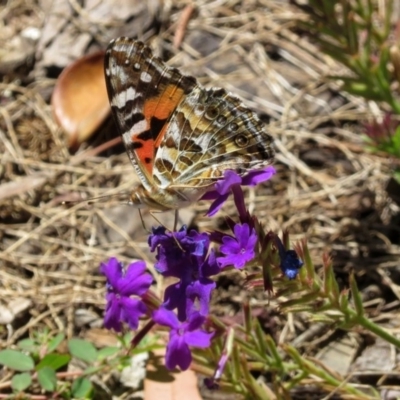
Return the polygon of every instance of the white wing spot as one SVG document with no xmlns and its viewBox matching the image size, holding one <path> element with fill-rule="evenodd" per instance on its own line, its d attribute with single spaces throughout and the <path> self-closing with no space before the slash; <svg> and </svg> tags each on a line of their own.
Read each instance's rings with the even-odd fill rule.
<svg viewBox="0 0 400 400">
<path fill-rule="evenodd" d="M 111 103 L 119 108 L 123 108 L 129 100 L 130 101 L 135 100 L 136 98 L 140 96 L 140 94 L 136 92 L 134 88 L 130 87 L 124 91 L 122 91 L 119 93 L 114 95 L 114 96 Z"/>
<path fill-rule="evenodd" d="M 140 68 L 141 68 L 139 63 L 136 63 L 135 62 L 134 67 L 136 70 L 140 70 Z"/>
<path fill-rule="evenodd" d="M 143 71 L 140 76 L 140 79 L 144 82 L 148 83 L 151 82 L 152 78 L 150 74 L 144 71 Z"/>
<path fill-rule="evenodd" d="M 131 129 L 123 134 L 125 141 L 126 142 L 130 142 L 133 134 L 135 136 L 147 130 L 147 122 L 144 118 L 143 120 L 141 120 L 132 126 Z"/>
</svg>

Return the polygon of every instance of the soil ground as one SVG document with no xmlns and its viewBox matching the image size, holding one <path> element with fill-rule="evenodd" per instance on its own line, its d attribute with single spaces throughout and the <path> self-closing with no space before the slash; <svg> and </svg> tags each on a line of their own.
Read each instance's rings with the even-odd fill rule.
<svg viewBox="0 0 400 400">
<path fill-rule="evenodd" d="M 8 348 L 37 329 L 48 328 L 52 333 L 63 332 L 68 336 L 89 337 L 99 345 L 109 335 L 101 329 L 104 306 L 104 279 L 99 273 L 99 264 L 114 255 L 127 262 L 135 258 L 146 260 L 157 282 L 155 289 L 160 294 L 165 284 L 152 268 L 155 255 L 148 253 L 147 236 L 136 210 L 125 204 L 126 195 L 138 179 L 121 144 L 102 151 L 100 146 L 118 135 L 110 118 L 89 138 L 72 151 L 68 146 L 68 137 L 54 120 L 50 99 L 57 77 L 66 66 L 85 54 L 105 48 L 110 39 L 123 35 L 149 40 L 155 51 L 172 65 L 196 77 L 206 86 L 222 86 L 240 96 L 268 125 L 268 130 L 275 139 L 277 175 L 268 183 L 246 193 L 249 207 L 274 233 L 288 229 L 292 242 L 306 237 L 317 269 L 321 266 L 323 252 L 332 255 L 337 277 L 343 288 L 347 286 L 349 272 L 354 271 L 370 315 L 389 330 L 399 330 L 400 188 L 390 175 L 399 162 L 384 155 L 368 153 L 363 139 L 364 123 L 381 116 L 382 106 L 341 92 L 338 83 L 325 79 L 328 74 L 346 73 L 341 66 L 322 53 L 304 33 L 296 31 L 293 21 L 300 13 L 284 1 L 260 0 L 238 1 L 197 1 L 186 22 L 181 12 L 191 3 L 179 0 L 123 3 L 117 7 L 115 1 L 91 2 L 14 0 L 0 3 L 0 49 L 0 298 L 3 321 L 0 330 L 2 348 Z M 311 325 L 305 315 L 296 315 L 290 319 L 267 307 L 268 300 L 259 293 L 249 293 L 243 286 L 243 275 L 229 272 L 218 279 L 218 293 L 213 300 L 213 309 L 217 315 L 235 320 L 244 299 L 252 298 L 260 318 L 279 341 L 293 344 L 305 354 L 314 356 L 344 375 L 351 374 L 361 383 L 376 384 L 383 392 L 399 396 L 399 380 L 394 349 L 359 333 L 349 334 Z M 233 204 L 229 201 L 218 216 L 210 219 L 204 216 L 208 203 L 197 204 L 181 213 L 182 222 L 203 229 L 226 229 L 225 216 L 233 212 Z M 174 215 L 166 213 L 158 216 L 164 224 L 171 227 Z M 145 211 L 144 217 L 147 227 L 155 223 Z M 345 356 L 337 350 L 345 343 Z M 297 398 L 313 398 L 299 393 Z"/>
</svg>

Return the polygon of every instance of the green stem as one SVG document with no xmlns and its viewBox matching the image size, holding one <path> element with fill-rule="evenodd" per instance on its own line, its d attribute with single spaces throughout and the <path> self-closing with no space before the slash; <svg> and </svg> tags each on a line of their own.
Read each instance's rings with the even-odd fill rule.
<svg viewBox="0 0 400 400">
<path fill-rule="evenodd" d="M 365 393 L 350 385 L 346 384 L 343 385 L 342 381 L 337 379 L 331 375 L 326 371 L 322 369 L 317 367 L 314 363 L 304 359 L 304 364 L 309 372 L 317 376 L 335 388 L 341 387 L 345 392 L 358 396 L 365 396 Z M 371 398 L 370 396 L 366 398 Z"/>
<path fill-rule="evenodd" d="M 375 335 L 392 344 L 398 348 L 400 349 L 400 340 L 395 337 L 389 333 L 389 332 L 373 322 L 369 319 L 364 316 L 361 316 L 356 318 L 357 323 L 359 324 L 369 331 L 374 333 Z"/>
</svg>

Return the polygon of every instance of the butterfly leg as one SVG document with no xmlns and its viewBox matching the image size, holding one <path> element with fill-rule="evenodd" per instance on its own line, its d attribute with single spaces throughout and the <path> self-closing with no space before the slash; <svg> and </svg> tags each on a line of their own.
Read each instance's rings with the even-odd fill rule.
<svg viewBox="0 0 400 400">
<path fill-rule="evenodd" d="M 150 211 L 151 216 L 162 226 L 164 226 L 165 229 L 171 233 L 178 247 L 183 251 L 185 251 L 184 250 L 178 240 L 175 238 L 174 233 L 176 232 L 178 219 L 179 219 L 179 214 L 178 210 L 175 210 L 174 225 L 173 229 L 172 231 L 161 222 L 154 214 L 155 213 Z"/>
<path fill-rule="evenodd" d="M 150 230 L 148 230 L 145 224 L 145 222 L 142 215 L 141 209 L 138 209 L 142 225 L 143 229 L 149 234 L 151 233 Z"/>
</svg>

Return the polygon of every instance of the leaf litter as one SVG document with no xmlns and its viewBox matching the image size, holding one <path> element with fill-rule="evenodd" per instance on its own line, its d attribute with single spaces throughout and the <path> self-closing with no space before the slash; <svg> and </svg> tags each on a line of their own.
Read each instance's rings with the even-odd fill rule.
<svg viewBox="0 0 400 400">
<path fill-rule="evenodd" d="M 362 137 L 364 122 L 372 115 L 379 116 L 379 105 L 341 92 L 337 83 L 328 81 L 324 77 L 344 68 L 320 52 L 316 46 L 296 32 L 293 22 L 296 11 L 285 1 L 198 1 L 182 28 L 181 11 L 193 3 L 173 0 L 162 10 L 162 28 L 152 43 L 158 53 L 171 64 L 195 76 L 206 86 L 222 86 L 237 94 L 267 122 L 270 133 L 275 139 L 277 173 L 269 185 L 247 191 L 249 208 L 271 229 L 277 232 L 288 228 L 294 241 L 307 237 L 314 261 L 320 259 L 325 251 L 332 255 L 339 282 L 346 288 L 348 273 L 354 270 L 370 313 L 388 329 L 399 329 L 396 323 L 399 307 L 399 207 L 395 195 L 399 190 L 390 175 L 397 162 L 382 155 L 367 153 Z M 20 59 L 0 57 L 1 82 L 0 87 L 0 279 L 1 304 L 11 322 L 1 335 L 4 348 L 10 347 L 33 330 L 45 327 L 55 332 L 62 331 L 69 336 L 87 337 L 101 325 L 104 308 L 104 279 L 99 273 L 99 263 L 114 255 L 126 263 L 133 258 L 145 259 L 156 280 L 156 291 L 160 294 L 164 285 L 151 268 L 154 261 L 147 247 L 147 237 L 136 210 L 126 206 L 127 195 L 137 178 L 122 146 L 107 147 L 102 145 L 117 136 L 116 129 L 110 120 L 74 154 L 69 153 L 65 136 L 54 120 L 49 102 L 55 81 L 50 73 L 51 64 L 32 63 L 32 51 L 38 58 L 47 45 L 32 38 L 23 53 L 19 42 L 14 45 Z M 280 342 L 291 343 L 309 355 L 320 356 L 326 365 L 334 367 L 337 362 L 335 352 L 320 354 L 324 347 L 343 348 L 344 338 L 351 353 L 339 372 L 355 375 L 360 383 L 370 383 L 381 378 L 380 387 L 385 390 L 385 376 L 390 369 L 392 379 L 397 376 L 388 357 L 387 363 L 374 363 L 374 344 L 359 334 L 343 335 L 322 325 L 313 326 L 306 315 L 300 313 L 287 319 L 270 309 L 265 317 L 266 295 L 243 290 L 241 274 L 233 274 L 220 278 L 218 296 L 214 300 L 215 312 L 235 322 L 244 297 L 253 298 L 255 311 L 271 325 Z M 1 17 L 7 28 L 0 39 L 6 41 L 13 36 L 22 38 L 26 27 L 42 31 L 52 28 L 34 0 L 20 0 L 1 6 Z M 99 30 L 99 14 L 90 15 L 90 9 L 76 9 L 64 35 L 67 41 L 87 33 L 101 50 L 112 37 L 127 33 L 115 28 L 111 36 L 103 19 Z M 197 204 L 181 215 L 185 223 L 205 229 L 225 227 L 224 217 L 234 208 L 230 199 L 220 215 L 212 219 L 204 217 L 208 204 Z M 153 9 L 145 12 L 145 21 L 152 21 L 141 34 L 147 39 L 156 31 L 154 21 L 161 12 Z M 156 215 L 168 226 L 172 226 L 173 216 L 167 213 Z M 88 49 L 86 40 L 80 42 L 79 57 Z M 149 227 L 156 222 L 144 212 L 145 223 Z M 354 362 L 367 347 L 369 354 Z M 177 29 L 185 29 L 182 40 L 176 33 Z"/>
</svg>

